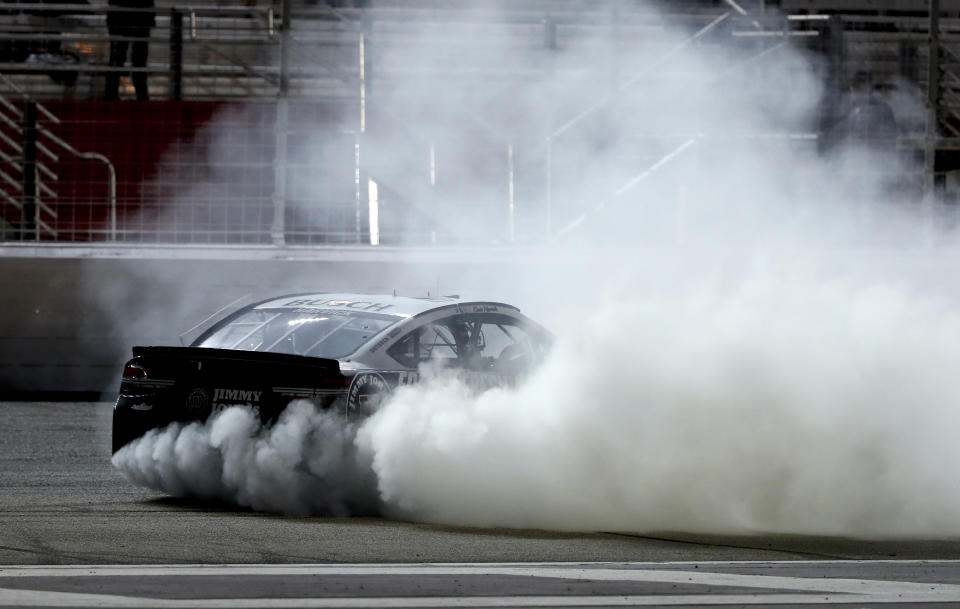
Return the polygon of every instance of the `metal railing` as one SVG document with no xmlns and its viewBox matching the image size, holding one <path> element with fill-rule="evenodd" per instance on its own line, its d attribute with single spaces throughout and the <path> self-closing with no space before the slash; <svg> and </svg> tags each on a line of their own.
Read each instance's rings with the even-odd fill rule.
<svg viewBox="0 0 960 609">
<path fill-rule="evenodd" d="M 54 133 L 45 123 L 55 126 L 60 124 L 60 119 L 21 89 L 4 75 L 0 73 L 0 109 L 0 141 L 9 151 L 0 158 L 12 171 L 0 170 L 0 177 L 6 190 L 0 190 L 3 200 L 19 212 L 19 228 L 15 231 L 19 240 L 41 240 L 45 238 L 58 239 L 57 221 L 59 217 L 56 187 L 59 176 L 54 169 L 60 158 L 51 148 L 59 148 L 79 158 L 100 161 L 108 170 L 108 194 L 106 204 L 108 210 L 109 226 L 107 233 L 109 240 L 116 240 L 117 233 L 116 212 L 116 172 L 112 162 L 100 153 L 79 151 Z M 22 108 L 8 98 L 11 93 L 15 95 Z M 20 180 L 12 176 L 13 172 L 20 174 Z"/>
<path fill-rule="evenodd" d="M 0 138 L 5 150 L 2 157 L 4 164 L 0 177 L 3 181 L 1 193 L 5 204 L 13 207 L 19 215 L 15 236 L 22 240 L 31 239 L 40 240 L 44 234 L 56 240 L 57 231 L 51 226 L 58 216 L 57 212 L 50 204 L 57 196 L 51 185 L 55 185 L 58 176 L 51 168 L 59 159 L 42 141 L 38 114 L 42 112 L 45 120 L 56 120 L 45 109 L 30 100 L 26 100 L 21 109 L 0 94 L 2 132 Z M 12 83 L 3 80 L 5 87 L 11 87 Z"/>
<path fill-rule="evenodd" d="M 262 60 L 270 58 L 280 39 L 273 7 L 199 6 L 162 6 L 148 11 L 82 4 L 28 4 L 0 2 L 0 71 L 14 78 L 36 98 L 58 98 L 68 89 L 72 97 L 99 98 L 103 93 L 106 77 L 111 74 L 147 74 L 151 97 L 160 99 L 268 96 L 276 95 L 280 78 L 279 66 Z M 107 13 L 136 15 L 144 12 L 156 13 L 155 23 L 143 37 L 126 35 L 116 25 L 112 32 L 107 25 Z M 146 42 L 148 51 L 146 65 L 112 65 L 110 44 Z M 133 94 L 131 83 L 125 80 L 121 85 L 121 96 Z"/>
</svg>

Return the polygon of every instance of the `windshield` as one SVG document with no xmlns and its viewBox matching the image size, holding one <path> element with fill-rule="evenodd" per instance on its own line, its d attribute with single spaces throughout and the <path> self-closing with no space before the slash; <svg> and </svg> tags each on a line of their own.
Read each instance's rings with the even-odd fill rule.
<svg viewBox="0 0 960 609">
<path fill-rule="evenodd" d="M 351 354 L 382 330 L 399 321 L 398 317 L 382 314 L 336 310 L 315 310 L 266 308 L 251 310 L 231 320 L 194 345 L 201 347 L 273 352 L 330 358 L 338 358 Z"/>
</svg>

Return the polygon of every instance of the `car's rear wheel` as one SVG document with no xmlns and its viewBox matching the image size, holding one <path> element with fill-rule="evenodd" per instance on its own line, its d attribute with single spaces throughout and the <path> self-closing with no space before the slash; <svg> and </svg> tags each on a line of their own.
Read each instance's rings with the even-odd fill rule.
<svg viewBox="0 0 960 609">
<path fill-rule="evenodd" d="M 390 391 L 390 386 L 380 373 L 363 372 L 357 374 L 352 380 L 347 396 L 347 414 L 350 419 L 361 419 L 369 416 L 376 412 Z"/>
</svg>

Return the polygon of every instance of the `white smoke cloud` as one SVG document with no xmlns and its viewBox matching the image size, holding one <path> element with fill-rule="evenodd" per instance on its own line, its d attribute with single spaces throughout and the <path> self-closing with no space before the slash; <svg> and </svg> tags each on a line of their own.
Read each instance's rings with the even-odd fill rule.
<svg viewBox="0 0 960 609">
<path fill-rule="evenodd" d="M 698 292 L 603 304 L 561 335 L 554 353 L 534 377 L 517 388 L 492 391 L 476 397 L 454 379 L 402 390 L 360 430 L 359 443 L 372 453 L 383 501 L 405 517 L 442 523 L 598 531 L 769 532 L 875 536 L 926 535 L 960 532 L 960 495 L 949 471 L 960 453 L 953 439 L 960 430 L 960 417 L 953 406 L 960 397 L 953 371 L 960 362 L 960 314 L 936 301 L 924 301 L 890 285 L 855 286 L 800 276 L 780 277 L 758 273 L 729 288 L 708 287 Z"/>
<path fill-rule="evenodd" d="M 810 129 L 823 90 L 806 57 L 785 46 L 752 61 L 754 53 L 713 43 L 689 47 L 554 143 L 554 224 L 556 229 L 583 215 L 583 222 L 507 276 L 481 282 L 469 271 L 456 289 L 465 295 L 513 301 L 554 330 L 557 345 L 541 368 L 520 385 L 477 394 L 453 376 L 440 374 L 421 386 L 402 388 L 360 428 L 295 403 L 276 427 L 262 430 L 250 410 L 229 409 L 205 425 L 171 426 L 117 452 L 113 462 L 133 481 L 174 494 L 223 499 L 258 509 L 291 513 L 349 513 L 376 507 L 398 518 L 454 524 L 586 531 L 739 533 L 769 532 L 878 537 L 960 535 L 960 492 L 952 481 L 958 456 L 960 340 L 960 299 L 951 283 L 956 235 L 938 227 L 910 188 L 891 188 L 889 163 L 868 152 L 821 159 L 814 140 L 783 138 Z M 515 124 L 549 132 L 609 87 L 608 75 L 584 71 L 576 44 L 553 58 L 555 71 L 517 91 L 486 83 L 404 82 L 377 90 L 402 113 L 430 98 L 423 115 L 440 106 L 454 112 L 472 92 L 483 92 L 482 117 L 508 131 Z M 502 233 L 503 217 L 485 205 L 492 188 L 478 168 L 476 187 L 445 219 L 480 236 Z M 665 27 L 622 56 L 624 71 L 645 69 L 688 35 Z M 514 48 L 475 51 L 457 58 L 467 65 L 509 62 L 521 68 L 543 58 Z M 424 132 L 440 147 L 469 159 L 477 139 L 444 127 L 439 119 Z M 398 64 L 425 55 L 437 27 L 389 56 Z M 619 195 L 613 194 L 690 137 L 696 144 Z M 400 163 L 409 157 L 408 149 L 391 150 Z M 527 228 L 542 220 L 532 213 Z"/>
<path fill-rule="evenodd" d="M 273 425 L 263 427 L 257 414 L 248 407 L 231 407 L 213 416 L 205 423 L 175 424 L 153 431 L 118 451 L 112 459 L 113 465 L 134 483 L 174 495 L 219 500 L 254 509 L 300 515 L 319 513 L 338 515 L 374 513 L 378 511 L 375 483 L 369 464 L 354 446 L 355 427 L 335 413 L 320 411 L 310 402 L 293 401 Z"/>
<path fill-rule="evenodd" d="M 453 375 L 438 375 L 425 385 L 402 387 L 382 409 L 358 428 L 305 402 L 294 402 L 275 426 L 263 429 L 251 409 L 232 407 L 205 424 L 175 425 L 149 434 L 118 452 L 113 461 L 132 481 L 173 494 L 224 500 L 256 509 L 296 514 L 385 512 L 395 517 L 448 524 L 588 531 L 748 533 L 773 532 L 879 537 L 955 534 L 960 532 L 960 495 L 950 473 L 960 454 L 955 438 L 960 429 L 955 371 L 960 365 L 960 313 L 947 301 L 916 296 L 904 286 L 823 279 L 815 274 L 778 272 L 754 271 L 732 285 L 715 284 L 648 294 L 646 299 L 611 299 L 580 317 L 563 332 L 545 364 L 520 386 L 477 393 Z"/>
</svg>

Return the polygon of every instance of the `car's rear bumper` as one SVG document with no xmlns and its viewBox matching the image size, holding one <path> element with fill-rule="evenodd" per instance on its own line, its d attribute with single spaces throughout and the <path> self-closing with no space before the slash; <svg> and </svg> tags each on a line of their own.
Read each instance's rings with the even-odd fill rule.
<svg viewBox="0 0 960 609">
<path fill-rule="evenodd" d="M 170 422 L 168 417 L 162 417 L 151 397 L 135 396 L 134 397 L 121 395 L 114 407 L 112 433 L 112 451 L 115 453 L 121 448 L 132 441 L 146 434 L 149 430 L 164 426 Z"/>
</svg>

